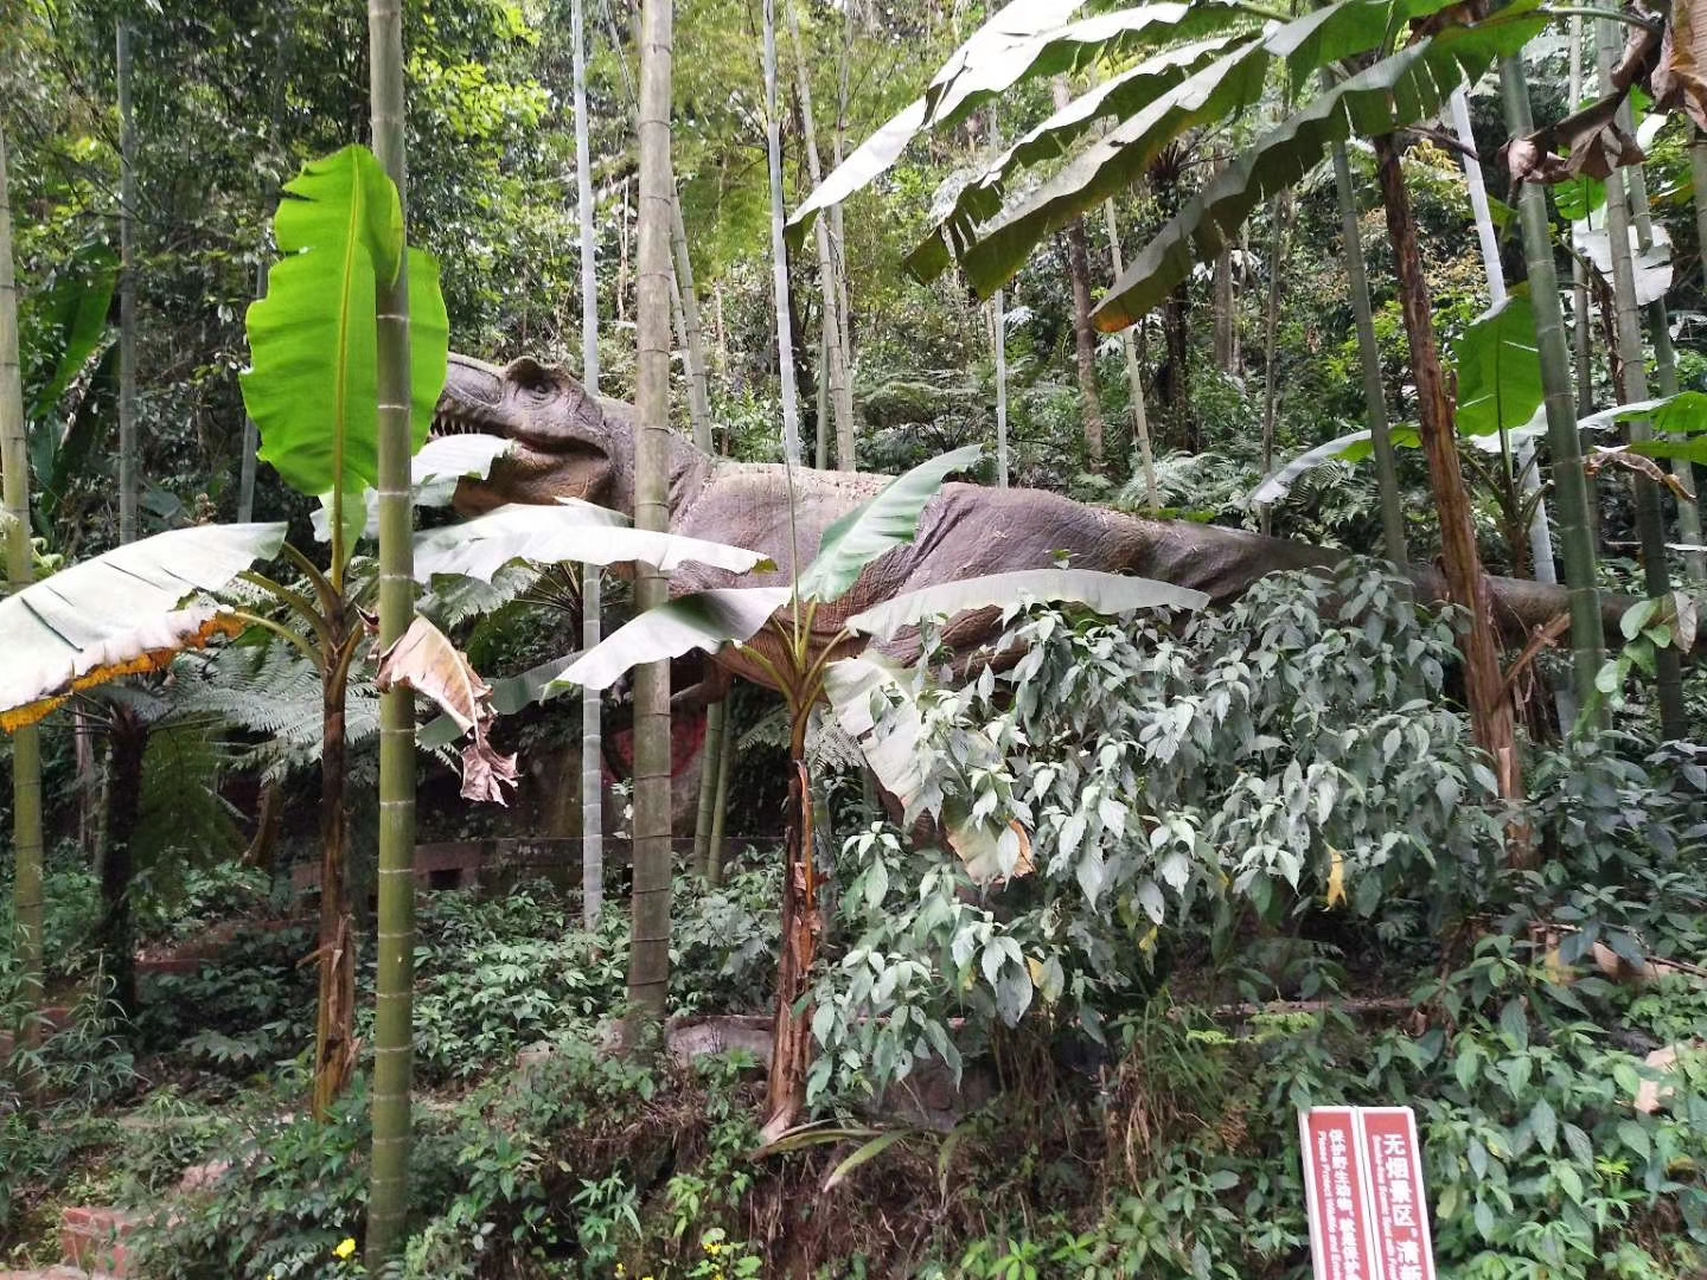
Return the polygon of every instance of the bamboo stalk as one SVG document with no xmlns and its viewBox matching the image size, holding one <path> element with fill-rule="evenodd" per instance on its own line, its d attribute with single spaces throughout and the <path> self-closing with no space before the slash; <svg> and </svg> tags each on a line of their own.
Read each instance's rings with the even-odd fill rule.
<svg viewBox="0 0 1707 1280">
<path fill-rule="evenodd" d="M 30 583 L 32 577 L 27 439 L 21 385 L 17 298 L 4 128 L 0 126 L 0 502 L 0 529 L 4 534 L 7 581 L 14 589 Z M 19 967 L 18 996 L 23 1019 L 17 1041 L 28 1047 L 37 1043 L 43 992 L 43 849 L 39 728 L 32 726 L 15 731 L 12 740 L 15 953 Z"/>
</svg>

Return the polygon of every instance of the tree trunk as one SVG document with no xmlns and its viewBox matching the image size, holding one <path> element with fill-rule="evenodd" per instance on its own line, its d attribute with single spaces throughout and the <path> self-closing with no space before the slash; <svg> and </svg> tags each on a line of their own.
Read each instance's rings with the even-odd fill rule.
<svg viewBox="0 0 1707 1280">
<path fill-rule="evenodd" d="M 731 761 L 735 753 L 731 739 L 733 721 L 726 702 L 715 704 L 724 711 L 716 773 L 716 781 L 709 841 L 705 861 L 705 879 L 708 886 L 717 887 L 723 883 L 724 843 L 731 769 Z"/>
<path fill-rule="evenodd" d="M 1068 266 L 1073 296 L 1076 367 L 1079 386 L 1086 461 L 1089 470 L 1098 475 L 1105 474 L 1105 428 L 1097 382 L 1096 359 L 1097 333 L 1090 319 L 1092 304 L 1086 233 L 1083 220 L 1075 218 L 1065 229 L 1068 252 Z M 1058 76 L 1053 83 L 1054 101 L 1057 111 L 1069 104 L 1070 92 L 1064 78 Z"/>
<path fill-rule="evenodd" d="M 405 1234 L 411 1124 L 413 959 L 415 942 L 414 873 L 416 766 L 413 691 L 399 686 L 380 697 L 379 777 L 380 799 L 377 863 L 376 979 L 372 1116 L 373 1138 L 365 1259 L 373 1273 L 398 1251 Z M 409 274 L 406 265 L 389 286 L 382 283 L 376 298 L 379 420 L 378 473 L 379 644 L 383 652 L 403 636 L 415 617 L 412 547 L 413 508 L 411 488 L 412 430 Z M 398 189 L 401 212 L 408 213 L 401 0 L 369 0 L 370 93 L 375 154 Z"/>
<path fill-rule="evenodd" d="M 1452 600 L 1469 612 L 1462 647 L 1468 707 L 1475 740 L 1491 760 L 1502 798 L 1521 801 L 1524 793 L 1513 706 L 1505 688 L 1493 629 L 1489 589 L 1477 548 L 1471 506 L 1458 455 L 1452 407 L 1438 353 L 1416 224 L 1393 136 L 1387 135 L 1374 139 L 1379 181 L 1395 257 L 1400 299 L 1410 348 L 1410 363 L 1417 396 L 1420 434 L 1440 523 L 1443 567 Z M 1533 853 L 1527 830 L 1514 825 L 1508 832 L 1512 866 L 1530 866 Z"/>
<path fill-rule="evenodd" d="M 0 532 L 4 538 L 7 583 L 15 590 L 29 583 L 32 576 L 28 455 L 21 382 L 17 302 L 4 128 L 0 121 L 0 498 Z M 35 1044 L 39 1027 L 35 1017 L 43 998 L 43 868 L 42 803 L 39 728 L 31 725 L 12 734 L 14 885 L 14 951 L 18 965 L 18 1004 L 25 1022 L 18 1030 L 18 1042 L 27 1046 Z"/>
<path fill-rule="evenodd" d="M 784 209 L 776 41 L 775 0 L 765 0 L 763 54 L 766 101 L 766 136 L 771 208 L 771 242 L 780 392 L 782 404 L 784 453 L 787 464 L 797 467 L 801 464 L 801 453 L 784 221 Z"/>
<path fill-rule="evenodd" d="M 670 343 L 670 222 L 674 185 L 671 167 L 672 0 L 643 0 L 638 124 L 640 189 L 638 250 L 637 341 L 638 351 L 635 525 L 642 530 L 668 530 Z M 627 996 L 635 1015 L 644 1024 L 657 1025 L 665 1011 L 669 973 L 671 850 L 669 665 L 667 661 L 642 665 L 636 672 L 634 714 L 634 808 L 632 937 Z M 636 604 L 641 612 L 664 604 L 667 598 L 666 574 L 643 564 L 636 569 Z"/>
<path fill-rule="evenodd" d="M 131 104 L 131 62 L 129 29 L 120 21 L 116 37 L 116 75 L 121 138 L 120 231 L 119 446 L 119 539 L 122 545 L 137 538 L 140 483 L 136 413 L 135 296 L 136 292 L 135 231 L 135 141 Z"/>
<path fill-rule="evenodd" d="M 1610 242 L 1618 357 L 1620 364 L 1620 403 L 1629 404 L 1649 398 L 1631 255 L 1631 218 L 1621 171 L 1615 171 L 1606 184 L 1606 214 Z M 1650 598 L 1665 598 L 1671 591 L 1660 486 L 1643 475 L 1633 476 L 1637 532 L 1641 546 L 1645 587 Z M 1670 741 L 1687 737 L 1680 656 L 1669 646 L 1655 654 L 1655 684 L 1663 735 Z M 1597 20 L 1602 91 L 1609 90 L 1613 64 L 1623 39 L 1610 21 Z M 1631 422 L 1629 435 L 1633 443 L 1651 438 L 1647 422 Z"/>
<path fill-rule="evenodd" d="M 671 243 L 675 277 L 679 293 L 688 380 L 690 415 L 695 446 L 707 454 L 712 451 L 712 433 L 707 366 L 700 311 L 679 192 L 672 182 L 671 203 Z"/>
<path fill-rule="evenodd" d="M 1598 578 L 1588 490 L 1573 407 L 1571 370 L 1559 301 L 1551 226 L 1544 189 L 1526 182 L 1519 193 L 1518 204 L 1541 365 L 1561 556 L 1570 604 L 1574 689 L 1579 710 L 1594 704 L 1596 677 L 1604 660 L 1604 636 L 1597 582 Z M 1533 131 L 1532 113 L 1521 58 L 1511 58 L 1502 63 L 1501 72 L 1507 127 L 1516 137 Z M 1587 326 L 1587 307 L 1578 312 L 1579 327 Z"/>
<path fill-rule="evenodd" d="M 259 445 L 258 426 L 245 411 L 241 442 L 241 450 L 236 518 L 238 523 L 249 523 L 253 518 L 254 497 L 257 472 L 257 453 Z M 264 262 L 257 265 L 255 296 L 258 300 L 265 297 L 269 270 Z"/>
<path fill-rule="evenodd" d="M 814 223 L 815 244 L 818 256 L 824 333 L 826 338 L 829 395 L 835 423 L 836 469 L 852 471 L 855 467 L 855 444 L 851 396 L 844 359 L 846 349 L 841 335 L 840 292 L 836 260 L 832 250 L 828 220 L 820 216 Z M 802 48 L 797 16 L 785 0 L 791 45 L 795 59 L 803 139 L 810 179 L 815 188 L 822 180 L 822 167 L 817 148 L 808 64 Z"/>
<path fill-rule="evenodd" d="M 990 308 L 995 365 L 996 395 L 996 452 L 997 488 L 1008 488 L 1010 479 L 1010 449 L 1008 437 L 1008 397 L 1007 392 L 1005 299 L 1003 290 L 997 289 L 991 299 Z"/>
<path fill-rule="evenodd" d="M 357 1060 L 354 1039 L 354 949 L 353 922 L 347 899 L 346 706 L 347 670 L 357 642 L 349 634 L 349 622 L 341 615 L 332 619 L 323 686 L 322 790 L 320 799 L 321 873 L 318 958 L 319 979 L 312 1115 L 323 1124 L 332 1104 L 347 1086 Z"/>
<path fill-rule="evenodd" d="M 600 376 L 598 303 L 596 264 L 596 205 L 592 189 L 587 94 L 585 0 L 571 0 L 572 52 L 582 316 L 583 385 L 589 394 L 598 395 Z M 603 854 L 602 827 L 603 805 L 601 691 L 583 687 L 581 694 L 582 739 L 580 776 L 582 857 L 583 925 L 589 932 L 597 927 L 603 906 Z M 597 646 L 601 635 L 602 581 L 599 566 L 588 563 L 581 567 L 582 640 L 585 651 Z"/>
<path fill-rule="evenodd" d="M 1573 329 L 1576 381 L 1576 412 L 1580 418 L 1594 413 L 1593 378 L 1591 348 L 1592 328 L 1587 266 L 1579 255 L 1572 254 L 1573 303 L 1575 323 Z M 1582 17 L 1572 16 L 1569 22 L 1570 42 L 1567 101 L 1573 105 L 1582 102 Z M 1526 84 L 1524 90 L 1524 112 L 1530 113 Z M 1697 201 L 1698 211 L 1706 206 Z M 1705 168 L 1696 170 L 1698 174 L 1707 172 Z M 1697 190 L 1706 189 L 1698 181 Z"/>
<path fill-rule="evenodd" d="M 717 701 L 706 708 L 706 732 L 701 757 L 701 770 L 694 836 L 693 866 L 709 880 L 709 863 L 711 836 L 715 818 L 717 782 L 725 749 L 726 701 Z"/>
<path fill-rule="evenodd" d="M 830 436 L 833 429 L 829 405 L 829 390 L 826 372 L 830 358 L 831 336 L 823 325 L 822 311 L 818 347 L 818 361 L 813 380 L 815 401 L 814 468 L 822 471 L 829 468 Z"/>
<path fill-rule="evenodd" d="M 1395 566 L 1407 565 L 1404 507 L 1398 488 L 1396 460 L 1389 429 L 1378 342 L 1375 333 L 1360 232 L 1357 201 L 1345 146 L 1336 142 L 1331 151 L 1341 217 L 1344 258 L 1357 335 L 1367 419 L 1371 433 L 1382 518 L 1385 557 Z"/>
<path fill-rule="evenodd" d="M 1461 86 L 1451 95 L 1450 106 L 1455 131 L 1461 144 L 1469 153 L 1461 157 L 1489 289 L 1490 305 L 1499 306 L 1507 296 L 1503 266 L 1473 132 L 1465 89 Z M 1557 582 L 1548 515 L 1533 443 L 1525 439 L 1512 446 L 1502 422 L 1500 434 L 1508 481 L 1514 477 L 1525 502 L 1534 502 L 1527 532 L 1533 577 L 1540 582 L 1551 585 Z M 1574 706 L 1568 692 L 1559 692 L 1561 720 L 1568 725 L 1574 717 Z"/>
<path fill-rule="evenodd" d="M 1126 327 L 1119 334 L 1128 382 L 1133 421 L 1134 438 L 1139 450 L 1141 468 L 1145 483 L 1147 509 L 1152 516 L 1159 508 L 1152 447 L 1149 431 L 1141 368 L 1131 327 Z M 1105 201 L 1104 209 L 1110 243 L 1113 278 L 1118 279 L 1125 273 L 1118 222 L 1114 202 L 1111 198 Z"/>
<path fill-rule="evenodd" d="M 1673 396 L 1679 391 L 1675 350 L 1671 339 L 1668 309 L 1663 297 L 1647 306 L 1648 333 L 1655 352 L 1655 373 L 1660 397 Z M 1636 232 L 1638 248 L 1646 253 L 1654 244 L 1653 226 L 1644 172 L 1640 164 L 1620 171 L 1628 177 L 1631 212 Z M 1702 541 L 1702 524 L 1698 502 L 1692 498 L 1676 497 L 1680 541 L 1687 545 L 1699 547 Z M 1707 558 L 1702 551 L 1689 551 L 1682 554 L 1686 576 L 1698 583 L 1707 578 Z M 1694 493 L 1692 465 L 1687 458 L 1671 458 L 1671 472 L 1689 492 Z"/>
<path fill-rule="evenodd" d="M 1283 260 L 1286 254 L 1286 197 L 1282 194 L 1270 201 L 1271 233 L 1269 279 L 1264 318 L 1264 401 L 1261 434 L 1261 472 L 1266 477 L 1274 472 L 1278 391 L 1275 360 L 1281 285 L 1283 277 Z M 1266 536 L 1271 533 L 1271 514 L 1269 504 L 1259 506 L 1259 530 Z"/>
</svg>

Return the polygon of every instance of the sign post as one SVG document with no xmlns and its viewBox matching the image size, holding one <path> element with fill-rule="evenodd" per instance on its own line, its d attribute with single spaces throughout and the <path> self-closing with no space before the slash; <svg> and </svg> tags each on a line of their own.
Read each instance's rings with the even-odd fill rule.
<svg viewBox="0 0 1707 1280">
<path fill-rule="evenodd" d="M 1299 1114 L 1315 1280 L 1435 1280 L 1418 1136 L 1411 1108 L 1319 1107 Z"/>
</svg>

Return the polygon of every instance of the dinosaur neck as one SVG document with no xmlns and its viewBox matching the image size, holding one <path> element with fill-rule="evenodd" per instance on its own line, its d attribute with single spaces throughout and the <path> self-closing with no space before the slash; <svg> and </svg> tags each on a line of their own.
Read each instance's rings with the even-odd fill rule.
<svg viewBox="0 0 1707 1280">
<path fill-rule="evenodd" d="M 611 432 L 607 444 L 613 468 L 610 490 L 614 506 L 632 519 L 635 513 L 635 443 L 638 427 L 633 407 L 625 402 L 599 397 L 606 422 L 618 428 Z M 672 527 L 678 523 L 681 513 L 694 502 L 714 468 L 714 462 L 683 437 L 671 432 L 668 465 L 668 501 Z"/>
</svg>

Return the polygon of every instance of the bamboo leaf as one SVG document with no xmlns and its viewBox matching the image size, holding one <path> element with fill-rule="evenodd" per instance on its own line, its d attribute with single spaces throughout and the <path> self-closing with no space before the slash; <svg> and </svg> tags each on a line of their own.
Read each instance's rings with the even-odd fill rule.
<svg viewBox="0 0 1707 1280">
<path fill-rule="evenodd" d="M 713 654 L 726 643 L 744 643 L 757 633 L 776 610 L 787 605 L 793 597 L 792 587 L 714 589 L 682 596 L 638 616 L 596 645 L 545 687 L 547 699 L 575 686 L 604 690 L 636 665 L 679 657 L 696 649 Z"/>
<path fill-rule="evenodd" d="M 20 590 L 0 603 L 0 709 L 17 709 L 131 673 L 158 668 L 183 648 L 196 647 L 245 628 L 205 602 L 193 609 L 180 610 L 184 602 L 222 588 L 256 560 L 274 557 L 283 543 L 285 524 L 204 525 L 163 533 L 115 549 Z"/>
<path fill-rule="evenodd" d="M 800 575 L 796 586 L 802 598 L 823 601 L 836 600 L 852 587 L 866 567 L 891 548 L 912 542 L 917 533 L 920 515 L 951 473 L 970 468 L 982 457 L 982 446 L 971 445 L 931 459 L 896 478 L 872 500 L 839 519 L 824 532 L 817 557 Z"/>
<path fill-rule="evenodd" d="M 1516 53 L 1546 21 L 1533 11 L 1535 0 L 1523 0 L 1475 26 L 1453 26 L 1403 48 L 1321 94 L 1274 129 L 1186 203 L 1121 276 L 1092 315 L 1099 328 L 1111 332 L 1132 325 L 1187 278 L 1196 260 L 1221 251 L 1257 205 L 1297 182 L 1325 156 L 1332 144 L 1357 135 L 1374 137 L 1433 117 L 1458 85 L 1478 77 L 1499 57 Z M 1180 87 L 1176 104 L 1163 99 L 1085 154 L 1026 207 L 1005 218 L 965 254 L 964 264 L 976 288 L 996 288 L 1041 235 L 1101 196 L 1136 176 L 1133 161 L 1152 154 L 1152 127 L 1171 139 L 1180 121 L 1186 128 L 1246 104 L 1248 66 L 1234 53 L 1220 79 L 1218 62 Z"/>
<path fill-rule="evenodd" d="M 513 503 L 471 520 L 417 534 L 413 568 L 417 579 L 425 583 L 435 576 L 460 575 L 490 582 L 501 569 L 520 560 L 543 565 L 569 561 L 603 565 L 641 560 L 668 571 L 690 560 L 739 573 L 774 565 L 759 552 L 669 533 L 631 529 L 622 516 L 584 502 L 554 506 Z"/>
<path fill-rule="evenodd" d="M 1040 569 L 1010 572 L 948 582 L 901 594 L 849 618 L 846 627 L 884 642 L 903 629 L 935 615 L 951 616 L 976 610 L 1013 604 L 1025 600 L 1071 602 L 1109 615 L 1158 606 L 1198 609 L 1209 603 L 1204 593 L 1164 582 L 1090 570 Z"/>
</svg>

